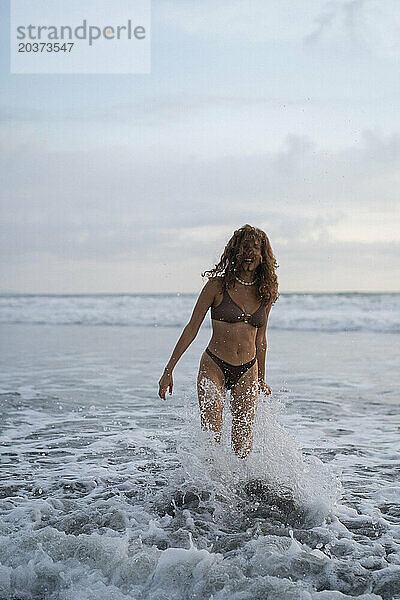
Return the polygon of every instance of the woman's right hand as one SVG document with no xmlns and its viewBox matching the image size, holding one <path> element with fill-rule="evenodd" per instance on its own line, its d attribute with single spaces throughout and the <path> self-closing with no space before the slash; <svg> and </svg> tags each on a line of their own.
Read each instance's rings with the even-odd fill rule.
<svg viewBox="0 0 400 600">
<path fill-rule="evenodd" d="M 173 386 L 173 381 L 172 372 L 165 370 L 159 381 L 159 391 L 158 393 L 160 397 L 161 398 L 165 400 L 166 399 L 165 397 L 167 389 L 169 388 L 169 392 L 171 396 L 172 392 Z"/>
</svg>

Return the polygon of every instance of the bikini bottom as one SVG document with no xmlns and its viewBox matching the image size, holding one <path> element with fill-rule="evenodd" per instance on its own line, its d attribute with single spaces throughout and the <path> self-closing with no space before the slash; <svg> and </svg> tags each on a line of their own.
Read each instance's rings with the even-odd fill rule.
<svg viewBox="0 0 400 600">
<path fill-rule="evenodd" d="M 207 348 L 206 348 L 205 352 L 213 359 L 215 363 L 219 366 L 223 373 L 225 378 L 225 389 L 231 390 L 237 383 L 244 373 L 254 365 L 256 361 L 256 356 L 250 361 L 246 363 L 239 365 L 233 365 L 224 361 L 215 355 Z"/>
</svg>

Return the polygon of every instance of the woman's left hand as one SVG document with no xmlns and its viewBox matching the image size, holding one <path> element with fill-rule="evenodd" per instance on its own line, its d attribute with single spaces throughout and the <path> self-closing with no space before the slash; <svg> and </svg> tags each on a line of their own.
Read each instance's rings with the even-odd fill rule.
<svg viewBox="0 0 400 600">
<path fill-rule="evenodd" d="M 269 385 L 264 382 L 266 381 L 260 380 L 259 381 L 259 391 L 265 393 L 266 395 L 270 395 L 272 392 L 272 391 Z"/>
</svg>

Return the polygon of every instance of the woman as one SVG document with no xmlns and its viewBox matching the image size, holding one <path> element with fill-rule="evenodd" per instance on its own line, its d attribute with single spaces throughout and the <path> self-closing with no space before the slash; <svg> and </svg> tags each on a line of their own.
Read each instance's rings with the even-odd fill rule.
<svg viewBox="0 0 400 600">
<path fill-rule="evenodd" d="M 202 429 L 213 431 L 216 442 L 220 443 L 222 426 L 222 415 L 226 389 L 231 391 L 232 433 L 232 447 L 239 458 L 244 458 L 252 451 L 253 439 L 253 427 L 259 389 L 270 395 L 271 389 L 265 382 L 266 334 L 267 322 L 271 307 L 278 299 L 277 263 L 266 234 L 261 230 L 246 224 L 235 232 L 227 244 L 218 264 L 214 268 L 202 274 L 208 276 L 208 281 L 200 294 L 190 319 L 176 345 L 159 383 L 159 396 L 164 399 L 167 389 L 172 393 L 173 385 L 172 372 L 179 359 L 195 338 L 210 306 L 213 331 L 209 344 L 201 358 L 197 384 Z"/>
</svg>

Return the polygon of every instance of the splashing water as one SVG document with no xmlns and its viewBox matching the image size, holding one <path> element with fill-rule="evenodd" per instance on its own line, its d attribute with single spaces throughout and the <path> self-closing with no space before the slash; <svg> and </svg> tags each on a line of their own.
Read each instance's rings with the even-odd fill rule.
<svg viewBox="0 0 400 600">
<path fill-rule="evenodd" d="M 256 505 L 257 510 L 253 508 L 254 515 L 261 518 L 274 517 L 283 524 L 290 522 L 306 528 L 321 524 L 333 509 L 341 493 L 340 483 L 336 475 L 316 457 L 305 457 L 294 439 L 280 422 L 284 406 L 278 398 L 260 394 L 255 422 L 253 450 L 247 458 L 239 458 L 233 451 L 231 445 L 232 416 L 226 398 L 221 443 L 217 445 L 212 431 L 206 432 L 201 430 L 198 423 L 198 415 L 193 419 L 193 394 L 188 394 L 185 399 L 185 418 L 177 448 L 180 465 L 179 478 L 173 482 L 178 488 L 196 495 L 200 491 L 220 500 L 217 511 L 222 515 L 226 511 L 231 519 L 233 510 L 242 511 L 245 505 Z"/>
<path fill-rule="evenodd" d="M 199 359 L 196 348 L 177 374 L 175 394 L 165 404 L 155 398 L 154 373 L 155 361 L 164 357 L 171 346 L 171 330 L 157 330 L 157 345 L 150 330 L 105 327 L 9 325 L 3 326 L 0 381 L 2 477 L 0 488 L 0 600 L 212 600 L 398 600 L 400 585 L 400 525 L 398 471 L 398 339 L 388 334 L 321 334 L 298 332 L 271 334 L 271 346 L 279 346 L 280 364 L 273 356 L 269 362 L 270 379 L 277 392 L 272 396 L 260 396 L 255 422 L 254 451 L 245 459 L 238 459 L 231 447 L 231 416 L 227 397 L 221 445 L 215 444 L 212 433 L 201 431 L 197 396 L 192 386 Z M 283 391 L 283 387 L 296 389 L 294 395 Z M 198 346 L 205 347 L 207 331 Z M 296 348 L 306 348 L 300 358 Z M 182 402 L 181 390 L 188 390 Z"/>
</svg>

